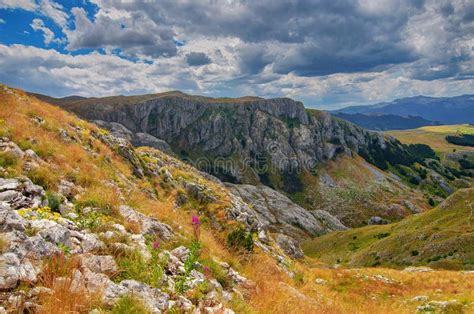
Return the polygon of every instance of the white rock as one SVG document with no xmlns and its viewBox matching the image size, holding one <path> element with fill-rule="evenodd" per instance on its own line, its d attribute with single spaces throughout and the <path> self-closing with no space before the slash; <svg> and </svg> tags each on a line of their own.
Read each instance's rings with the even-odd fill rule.
<svg viewBox="0 0 474 314">
<path fill-rule="evenodd" d="M 84 254 L 79 257 L 80 261 L 82 267 L 86 267 L 92 271 L 98 273 L 114 273 L 118 271 L 117 265 L 113 257 L 108 255 L 101 256 L 89 254 Z"/>
<path fill-rule="evenodd" d="M 172 256 L 173 255 L 179 259 L 183 262 L 185 262 L 185 261 L 189 255 L 190 251 L 189 249 L 184 246 L 179 246 L 171 251 Z"/>
<path fill-rule="evenodd" d="M 4 290 L 9 289 L 16 287 L 20 278 L 19 267 L 20 269 L 20 260 L 15 254 L 11 253 L 7 253 L 0 255 L 0 289 Z"/>
</svg>

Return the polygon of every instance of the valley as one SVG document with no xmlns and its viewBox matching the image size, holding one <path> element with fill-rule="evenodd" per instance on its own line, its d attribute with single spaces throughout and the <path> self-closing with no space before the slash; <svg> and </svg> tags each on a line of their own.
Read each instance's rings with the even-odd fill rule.
<svg viewBox="0 0 474 314">
<path fill-rule="evenodd" d="M 419 146 L 406 146 L 393 138 L 366 131 L 317 111 L 307 110 L 289 100 L 279 101 L 245 98 L 238 107 L 233 99 L 218 100 L 218 106 L 195 103 L 195 98 L 187 100 L 186 106 L 203 114 L 189 114 L 191 122 L 182 121 L 186 116 L 137 119 L 128 111 L 142 112 L 139 104 L 129 104 L 128 97 L 110 108 L 125 106 L 127 117 L 112 110 L 105 113 L 88 111 L 101 127 L 81 119 L 57 106 L 46 103 L 22 91 L 2 85 L 0 92 L 1 168 L 0 189 L 1 249 L 0 262 L 5 272 L 0 273 L 2 307 L 42 313 L 98 310 L 105 313 L 118 313 L 122 307 L 139 313 L 201 310 L 205 312 L 242 313 L 290 312 L 323 313 L 390 311 L 405 313 L 427 310 L 469 312 L 473 310 L 472 250 L 473 244 L 472 213 L 473 189 L 458 187 L 445 199 L 404 181 L 396 167 L 425 164 L 430 173 L 427 178 L 437 175 L 451 183 L 444 168 L 431 168 L 426 160 L 436 153 Z M 208 154 L 217 158 L 224 152 L 236 159 L 235 152 L 269 154 L 268 163 L 284 160 L 313 161 L 316 166 L 293 173 L 288 166 L 261 169 L 254 163 L 248 168 L 228 168 L 233 177 L 213 176 L 195 167 L 195 158 Z M 152 121 L 157 125 L 170 122 L 168 132 L 136 136 L 142 131 L 159 129 L 139 129 L 129 122 L 119 121 L 131 128 L 110 120 L 133 117 L 130 121 Z M 236 119 L 243 122 L 246 115 L 259 126 L 231 124 Z M 240 132 L 246 134 L 241 142 L 234 140 Z M 429 202 L 430 196 L 436 199 L 435 209 Z M 146 96 L 146 101 L 156 102 L 155 96 Z M 278 150 L 264 145 L 276 142 Z M 469 175 L 460 175 L 469 185 Z M 145 138 L 148 145 L 139 144 Z"/>
</svg>

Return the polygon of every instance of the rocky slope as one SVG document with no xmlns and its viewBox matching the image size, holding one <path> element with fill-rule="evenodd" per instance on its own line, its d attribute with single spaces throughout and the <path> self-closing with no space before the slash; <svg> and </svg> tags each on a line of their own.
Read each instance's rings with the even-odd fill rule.
<svg viewBox="0 0 474 314">
<path fill-rule="evenodd" d="M 243 300 L 254 284 L 221 259 L 231 252 L 258 251 L 272 260 L 282 272 L 294 277 L 290 259 L 303 257 L 298 241 L 303 238 L 345 228 L 336 218 L 323 211 L 310 215 L 281 194 L 268 188 L 261 191 L 273 200 L 263 216 L 261 206 L 255 206 L 217 179 L 151 147 L 136 149 L 124 137 L 118 138 L 105 131 L 27 96 L 20 91 L 2 86 L 0 90 L 0 273 L 0 300 L 7 309 L 40 312 L 60 312 L 83 308 L 113 309 L 126 302 L 134 302 L 145 308 L 146 312 L 189 311 L 232 313 L 226 304 Z M 189 217 L 192 212 L 207 240 L 201 240 Z M 216 240 L 226 243 L 225 248 L 210 246 Z M 280 215 L 269 217 L 269 211 L 281 210 Z M 295 209 L 284 213 L 282 209 L 289 206 Z M 212 233 L 215 229 L 219 232 L 216 237 Z"/>
<path fill-rule="evenodd" d="M 135 148 L 128 141 L 14 89 L 0 85 L 0 311 L 46 313 L 87 312 L 112 313 L 152 313 L 167 312 L 200 313 L 237 313 L 350 312 L 368 313 L 373 311 L 411 313 L 417 309 L 469 310 L 474 296 L 469 273 L 453 272 L 411 273 L 385 269 L 333 269 L 303 255 L 295 238 L 344 228 L 339 221 L 323 211 L 307 212 L 279 193 L 264 186 L 226 185 L 215 178 L 156 149 L 144 147 Z M 394 187 L 389 176 L 365 163 L 361 158 L 346 157 L 328 162 L 319 176 L 310 176 L 311 180 L 317 179 L 334 198 L 348 186 L 347 178 L 376 180 L 384 190 Z M 399 188 L 388 194 L 399 202 Z"/>
<path fill-rule="evenodd" d="M 399 163 L 410 165 L 416 159 L 407 148 L 392 138 L 364 130 L 348 122 L 335 118 L 328 114 L 314 110 L 306 110 L 302 103 L 285 98 L 273 99 L 250 98 L 238 99 L 219 99 L 200 97 L 174 92 L 162 94 L 126 97 L 122 96 L 73 100 L 46 99 L 105 127 L 118 136 L 125 136 L 137 145 L 145 144 L 138 137 L 148 136 L 161 148 L 164 140 L 169 143 L 177 156 L 192 163 L 198 168 L 231 183 L 250 184 L 262 184 L 284 193 L 301 206 L 310 210 L 325 210 L 327 205 L 333 203 L 346 204 L 339 210 L 335 209 L 331 213 L 340 219 L 347 218 L 342 222 L 349 226 L 364 225 L 377 211 L 376 206 L 399 193 L 399 201 L 406 199 L 420 207 L 425 207 L 422 195 L 388 179 L 383 184 L 373 174 L 368 173 L 369 180 L 355 180 L 349 175 L 344 178 L 332 178 L 327 172 L 327 162 L 362 155 L 366 161 L 353 159 L 358 168 L 370 167 L 362 164 L 369 162 L 383 169 Z M 345 189 L 348 184 L 363 190 L 374 191 L 370 204 L 362 200 L 355 200 L 346 193 L 325 193 L 329 177 L 334 187 Z M 412 210 L 378 214 L 385 218 L 397 220 L 409 214 Z M 392 187 L 386 192 L 387 185 Z"/>
</svg>

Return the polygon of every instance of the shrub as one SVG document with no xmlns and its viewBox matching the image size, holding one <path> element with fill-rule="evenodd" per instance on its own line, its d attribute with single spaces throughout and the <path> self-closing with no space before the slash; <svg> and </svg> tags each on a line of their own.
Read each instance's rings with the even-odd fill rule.
<svg viewBox="0 0 474 314">
<path fill-rule="evenodd" d="M 380 233 L 375 236 L 377 239 L 382 239 L 386 237 L 390 236 L 390 233 Z"/>
<path fill-rule="evenodd" d="M 10 152 L 1 152 L 0 155 L 0 166 L 3 167 L 11 167 L 16 165 L 18 161 L 18 159 L 16 155 L 14 153 Z"/>
<path fill-rule="evenodd" d="M 227 235 L 227 245 L 232 248 L 237 249 L 244 249 L 248 251 L 253 251 L 254 243 L 251 233 L 247 232 L 242 228 L 240 228 L 233 231 Z"/>
<path fill-rule="evenodd" d="M 129 313 L 140 314 L 145 314 L 149 313 L 149 311 L 143 302 L 143 301 L 133 296 L 129 295 L 124 295 L 117 300 L 113 307 L 111 312 L 114 314 L 125 314 Z"/>
<path fill-rule="evenodd" d="M 464 146 L 470 146 L 474 147 L 474 134 L 460 134 L 462 135 L 450 136 L 446 136 L 446 141 L 452 144 Z"/>
<path fill-rule="evenodd" d="M 46 194 L 46 198 L 48 201 L 48 207 L 53 211 L 58 212 L 60 206 L 63 201 L 63 199 L 60 195 L 50 191 L 47 191 Z"/>
<path fill-rule="evenodd" d="M 428 200 L 429 205 L 433 207 L 436 205 L 436 204 L 433 198 L 430 197 Z"/>
</svg>

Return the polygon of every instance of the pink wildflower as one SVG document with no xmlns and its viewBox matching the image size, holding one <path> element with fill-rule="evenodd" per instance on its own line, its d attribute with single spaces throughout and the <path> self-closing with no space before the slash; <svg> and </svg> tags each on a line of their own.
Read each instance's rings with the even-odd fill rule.
<svg viewBox="0 0 474 314">
<path fill-rule="evenodd" d="M 200 221 L 198 216 L 194 215 L 193 214 L 191 223 L 192 223 L 193 230 L 195 241 L 199 241 L 200 235 Z"/>
<path fill-rule="evenodd" d="M 199 217 L 195 215 L 193 215 L 192 218 L 192 224 L 195 225 L 199 225 L 200 223 Z"/>
<path fill-rule="evenodd" d="M 154 241 L 152 245 L 153 249 L 157 250 L 158 249 L 160 248 L 160 243 L 158 241 Z"/>
</svg>

